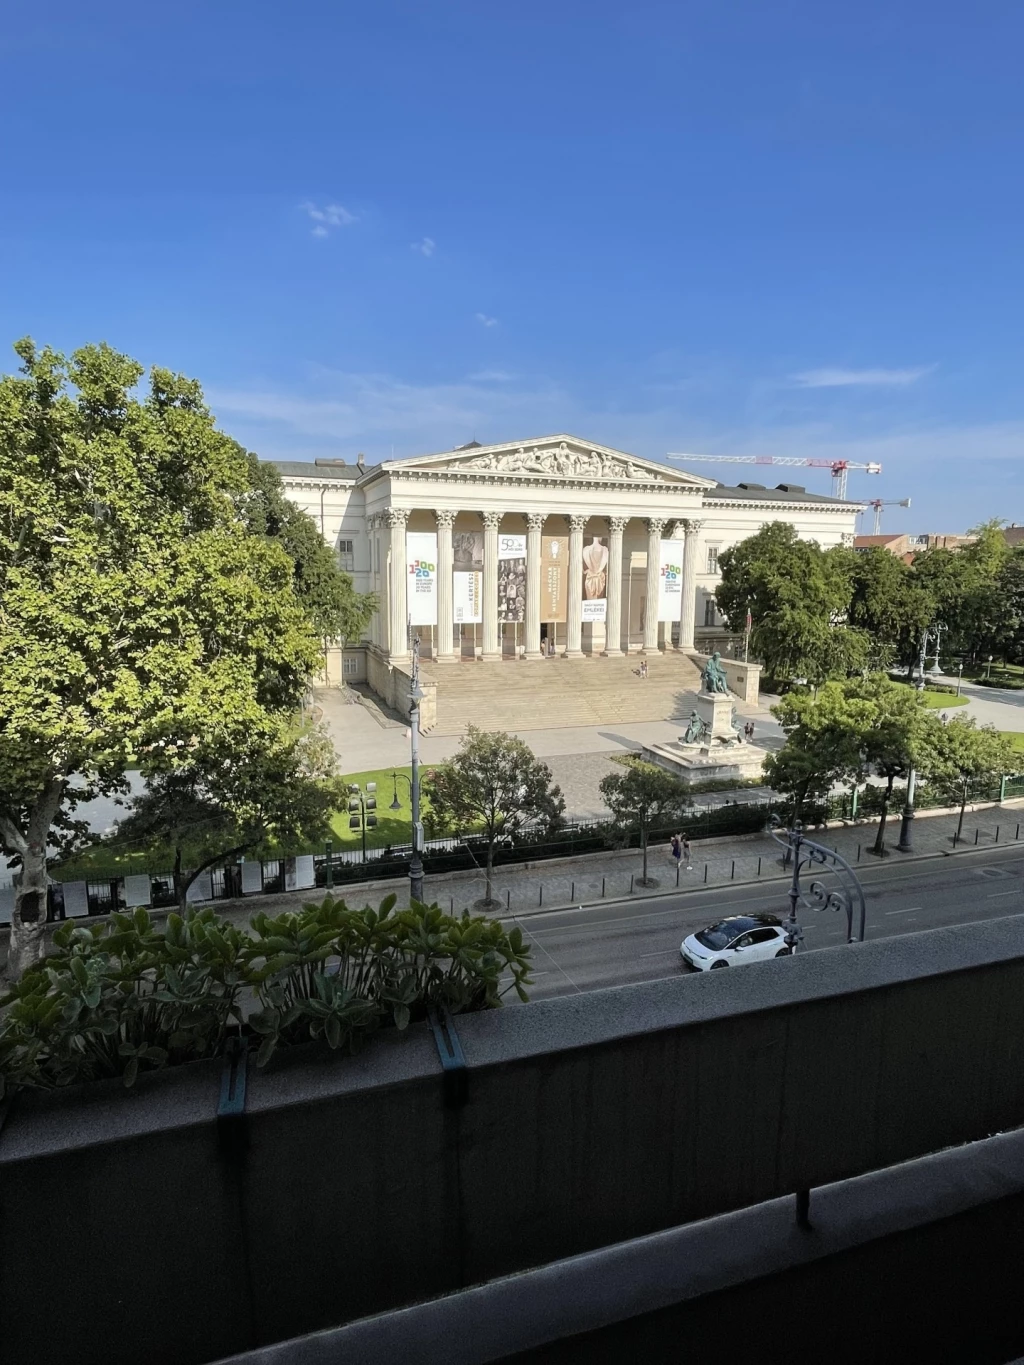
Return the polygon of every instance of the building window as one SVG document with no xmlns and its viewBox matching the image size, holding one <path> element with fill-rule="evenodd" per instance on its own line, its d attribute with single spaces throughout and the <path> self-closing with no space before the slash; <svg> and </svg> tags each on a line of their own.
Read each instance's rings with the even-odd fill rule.
<svg viewBox="0 0 1024 1365">
<path fill-rule="evenodd" d="M 705 599 L 704 620 L 704 626 L 708 628 L 717 626 L 716 615 L 716 604 L 714 598 L 710 597 Z"/>
<path fill-rule="evenodd" d="M 338 542 L 338 549 L 339 561 L 341 569 L 350 572 L 354 570 L 354 542 L 350 539 L 340 539 Z"/>
<path fill-rule="evenodd" d="M 709 574 L 717 574 L 719 571 L 718 561 L 719 551 L 719 546 L 707 546 L 707 561 L 706 572 Z"/>
<path fill-rule="evenodd" d="M 359 672 L 359 660 L 357 656 L 345 656 L 343 659 L 343 677 L 356 676 Z"/>
</svg>

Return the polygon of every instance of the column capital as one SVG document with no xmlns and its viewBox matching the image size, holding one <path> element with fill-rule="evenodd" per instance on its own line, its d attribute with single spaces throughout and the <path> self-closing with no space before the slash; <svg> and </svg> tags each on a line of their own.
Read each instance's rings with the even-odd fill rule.
<svg viewBox="0 0 1024 1365">
<path fill-rule="evenodd" d="M 623 516 L 608 516 L 606 520 L 610 533 L 621 535 L 624 531 L 630 518 Z"/>
<path fill-rule="evenodd" d="M 504 513 L 495 511 L 483 511 L 481 515 L 485 529 L 488 530 L 497 531 L 500 527 L 501 520 L 503 519 Z"/>
<path fill-rule="evenodd" d="M 434 513 L 437 527 L 439 529 L 451 529 L 457 514 L 454 509 L 435 509 Z"/>
<path fill-rule="evenodd" d="M 689 533 L 695 534 L 699 532 L 705 524 L 705 520 L 701 518 L 687 518 L 682 520 L 683 525 Z"/>
<path fill-rule="evenodd" d="M 548 514 L 534 512 L 526 514 L 527 529 L 534 532 L 542 530 Z"/>
<path fill-rule="evenodd" d="M 664 530 L 667 520 L 666 518 L 646 518 L 646 526 L 649 534 L 653 536 L 660 536 Z"/>
<path fill-rule="evenodd" d="M 381 515 L 384 524 L 392 529 L 397 529 L 404 528 L 407 523 L 409 515 L 409 510 L 394 508 L 388 508 Z"/>
<path fill-rule="evenodd" d="M 589 518 L 586 514 L 570 514 L 565 517 L 571 532 L 582 532 Z"/>
</svg>

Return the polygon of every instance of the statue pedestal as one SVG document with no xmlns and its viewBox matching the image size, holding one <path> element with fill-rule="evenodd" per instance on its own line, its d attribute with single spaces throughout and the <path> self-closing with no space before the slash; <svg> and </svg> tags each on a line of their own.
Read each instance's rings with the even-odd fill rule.
<svg viewBox="0 0 1024 1365">
<path fill-rule="evenodd" d="M 712 744 L 719 740 L 734 740 L 738 737 L 732 725 L 734 714 L 734 707 L 731 697 L 727 694 L 702 691 L 696 695 L 694 708 L 709 728 L 708 742 Z"/>
</svg>

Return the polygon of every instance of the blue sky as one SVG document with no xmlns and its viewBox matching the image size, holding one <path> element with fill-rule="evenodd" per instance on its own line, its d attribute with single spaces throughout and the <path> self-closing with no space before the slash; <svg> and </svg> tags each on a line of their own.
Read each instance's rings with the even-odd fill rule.
<svg viewBox="0 0 1024 1365">
<path fill-rule="evenodd" d="M 330 3 L 57 4 L 8 11 L 0 35 L 0 342 L 28 333 L 64 349 L 101 337 L 139 358 L 197 375 L 224 427 L 267 457 L 398 456 L 565 430 L 657 459 L 668 450 L 880 459 L 882 477 L 851 476 L 852 495 L 914 500 L 910 511 L 887 510 L 886 529 L 955 530 L 993 514 L 1024 523 L 1024 332 L 1022 7 L 1017 3 L 762 3 L 547 0 Z M 776 471 L 693 465 L 700 474 L 768 480 Z M 827 490 L 827 473 L 807 469 L 807 487 Z"/>
</svg>

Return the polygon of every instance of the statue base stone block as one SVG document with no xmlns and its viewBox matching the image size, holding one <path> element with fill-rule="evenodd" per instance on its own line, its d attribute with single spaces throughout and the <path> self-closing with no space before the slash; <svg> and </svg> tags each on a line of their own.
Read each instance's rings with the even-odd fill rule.
<svg viewBox="0 0 1024 1365">
<path fill-rule="evenodd" d="M 737 739 L 736 732 L 733 728 L 733 719 L 735 710 L 731 697 L 727 694 L 702 692 L 696 696 L 694 709 L 708 727 L 709 733 L 705 744 L 709 741 L 713 747 L 716 741 Z"/>
</svg>

